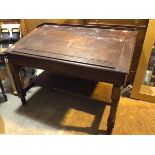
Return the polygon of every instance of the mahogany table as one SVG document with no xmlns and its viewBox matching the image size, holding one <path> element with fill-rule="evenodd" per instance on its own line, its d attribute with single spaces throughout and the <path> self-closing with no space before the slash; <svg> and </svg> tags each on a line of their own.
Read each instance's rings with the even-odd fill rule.
<svg viewBox="0 0 155 155">
<path fill-rule="evenodd" d="M 111 134 L 114 127 L 115 122 L 115 118 L 120 96 L 121 90 L 126 81 L 127 76 L 129 72 L 131 62 L 135 44 L 136 33 L 134 30 L 112 29 L 107 28 L 109 27 L 88 25 L 87 26 L 56 24 L 47 24 L 47 23 L 39 26 L 7 50 L 6 52 L 8 59 L 11 72 L 13 76 L 18 94 L 21 99 L 23 105 L 26 103 L 26 99 L 25 99 L 27 88 L 24 88 L 21 82 L 19 75 L 19 70 L 20 66 L 28 66 L 42 69 L 51 71 L 57 73 L 99 81 L 107 82 L 113 84 L 110 108 L 110 112 L 107 123 L 107 130 L 108 134 Z"/>
</svg>

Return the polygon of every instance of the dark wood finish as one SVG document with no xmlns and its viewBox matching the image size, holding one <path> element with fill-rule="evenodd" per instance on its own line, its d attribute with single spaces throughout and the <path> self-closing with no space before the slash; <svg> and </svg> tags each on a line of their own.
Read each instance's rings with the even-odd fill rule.
<svg viewBox="0 0 155 155">
<path fill-rule="evenodd" d="M 133 83 L 135 76 L 136 71 L 138 66 L 138 64 L 142 49 L 142 47 L 144 40 L 148 23 L 149 20 L 147 19 L 89 19 L 88 21 L 87 19 L 87 24 L 96 25 L 104 25 L 111 26 L 111 28 L 114 28 L 121 27 L 125 29 L 135 28 L 137 32 L 136 42 L 132 60 L 130 69 L 129 74 L 127 80 L 127 84 L 129 84 Z"/>
<path fill-rule="evenodd" d="M 21 99 L 23 105 L 27 104 L 26 103 L 26 98 L 25 100 L 26 93 L 23 87 L 19 74 L 19 68 L 21 67 L 15 64 L 9 63 L 9 67 L 13 77 L 15 84 L 18 95 Z"/>
<path fill-rule="evenodd" d="M 120 25 L 126 27 L 130 27 L 145 28 L 148 24 L 148 19 L 90 19 L 86 21 L 88 22 L 86 23 L 91 24 L 102 24 L 106 25 L 105 24 L 109 25 L 116 26 Z"/>
<path fill-rule="evenodd" d="M 125 84 L 127 76 L 129 72 L 130 65 L 134 48 L 136 35 L 135 31 L 125 31 L 120 29 L 114 30 L 109 29 L 106 27 L 82 26 L 74 25 L 67 25 L 45 24 L 40 26 L 34 30 L 6 51 L 10 66 L 11 71 L 16 85 L 19 96 L 24 104 L 26 103 L 25 97 L 27 89 L 23 89 L 19 76 L 18 71 L 20 66 L 29 66 L 43 69 L 62 74 L 67 75 L 100 81 L 108 82 L 114 84 L 111 107 L 110 113 L 108 121 L 108 133 L 111 133 L 114 126 L 114 122 L 120 94 L 121 87 Z"/>
<path fill-rule="evenodd" d="M 38 24 L 45 22 L 64 23 L 73 24 L 77 23 L 81 25 L 88 25 L 86 24 L 93 25 L 100 25 L 110 28 L 114 28 L 114 29 L 118 28 L 127 29 L 136 29 L 137 33 L 136 42 L 133 57 L 131 64 L 130 71 L 127 80 L 127 84 L 132 84 L 134 80 L 135 75 L 137 68 L 140 56 L 142 49 L 143 42 L 145 37 L 146 30 L 148 25 L 148 19 L 88 19 L 79 19 L 73 20 L 75 19 L 65 20 L 60 20 L 54 19 L 56 20 L 47 19 L 45 20 L 40 19 L 36 20 L 24 20 L 27 33 L 28 32 L 29 32 L 35 28 Z"/>
<path fill-rule="evenodd" d="M 3 96 L 5 101 L 7 101 L 7 97 L 5 93 L 4 89 L 1 78 L 0 79 L 0 86 L 2 93 Z"/>
<path fill-rule="evenodd" d="M 112 92 L 111 100 L 112 98 L 110 112 L 108 119 L 107 126 L 108 126 L 107 131 L 108 134 L 111 134 L 112 132 L 113 127 L 114 129 L 115 121 L 116 113 L 119 102 L 119 100 L 121 92 L 121 86 L 117 85 L 113 85 Z"/>
<path fill-rule="evenodd" d="M 7 101 L 7 96 L 4 89 L 2 81 L 2 78 L 0 76 L 0 86 L 2 93 L 3 96 L 5 101 Z M 0 54 L 0 57 L 3 62 L 4 59 L 4 55 L 2 54 Z"/>
</svg>

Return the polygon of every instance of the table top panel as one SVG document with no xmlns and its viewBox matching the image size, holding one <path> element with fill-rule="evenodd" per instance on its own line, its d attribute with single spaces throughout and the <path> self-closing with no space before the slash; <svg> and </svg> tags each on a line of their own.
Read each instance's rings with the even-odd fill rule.
<svg viewBox="0 0 155 155">
<path fill-rule="evenodd" d="M 75 27 L 70 26 L 52 25 L 45 25 L 37 28 L 25 37 L 23 38 L 12 47 L 11 52 L 14 53 L 19 53 L 25 55 L 30 55 L 42 57 L 62 60 L 85 64 L 107 68 L 116 70 L 120 63 L 121 55 L 125 52 L 131 52 L 125 55 L 126 56 L 130 55 L 133 51 L 124 49 L 126 48 L 125 44 L 133 38 L 132 32 L 130 31 L 115 30 L 99 28 Z M 127 60 L 122 60 L 125 61 Z"/>
</svg>

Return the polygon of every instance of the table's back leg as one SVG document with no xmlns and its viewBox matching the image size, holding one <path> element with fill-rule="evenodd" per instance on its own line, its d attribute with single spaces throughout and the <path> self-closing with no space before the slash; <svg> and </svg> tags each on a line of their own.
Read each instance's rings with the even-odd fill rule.
<svg viewBox="0 0 155 155">
<path fill-rule="evenodd" d="M 107 127 L 107 133 L 110 134 L 111 134 L 115 124 L 116 113 L 119 102 L 121 91 L 121 86 L 119 85 L 113 85 L 112 94 L 111 98 L 112 100 L 110 109 L 110 113 L 108 118 Z"/>
<path fill-rule="evenodd" d="M 0 77 L 0 85 L 4 99 L 6 100 L 4 101 L 7 101 L 7 97 L 5 93 L 4 88 Z"/>
<path fill-rule="evenodd" d="M 8 63 L 9 65 L 10 70 L 12 74 L 15 84 L 17 92 L 18 92 L 18 96 L 19 96 L 21 100 L 23 105 L 26 104 L 26 99 L 25 98 L 26 94 L 24 89 L 23 88 L 20 77 L 19 76 L 19 69 L 20 67 L 19 66 L 14 64 Z"/>
</svg>

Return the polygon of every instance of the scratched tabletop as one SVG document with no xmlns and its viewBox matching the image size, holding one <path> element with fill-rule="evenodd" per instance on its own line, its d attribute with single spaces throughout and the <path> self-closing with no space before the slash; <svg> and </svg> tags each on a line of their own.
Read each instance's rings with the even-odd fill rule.
<svg viewBox="0 0 155 155">
<path fill-rule="evenodd" d="M 133 52 L 134 44 L 135 33 L 131 31 L 119 30 L 110 29 L 96 28 L 81 27 L 71 26 L 48 25 L 44 25 L 37 28 L 23 38 L 13 46 L 11 48 L 10 53 L 15 54 L 27 55 L 32 56 L 49 58 L 85 64 L 107 68 L 111 69 L 115 69 L 121 71 L 128 72 Z M 120 66 L 123 65 L 123 67 Z"/>
</svg>

